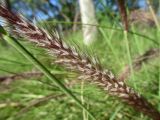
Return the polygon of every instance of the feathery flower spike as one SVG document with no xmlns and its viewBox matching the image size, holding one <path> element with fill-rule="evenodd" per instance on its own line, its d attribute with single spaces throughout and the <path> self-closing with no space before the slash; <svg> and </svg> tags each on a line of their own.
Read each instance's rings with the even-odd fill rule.
<svg viewBox="0 0 160 120">
<path fill-rule="evenodd" d="M 50 55 L 56 56 L 56 63 L 63 65 L 69 69 L 75 71 L 79 72 L 80 74 L 79 78 L 88 80 L 88 81 L 96 84 L 109 93 L 110 95 L 115 96 L 119 98 L 124 102 L 131 106 L 137 110 L 140 111 L 149 116 L 155 120 L 160 120 L 160 113 L 148 102 L 141 96 L 135 92 L 122 81 L 118 81 L 111 72 L 103 69 L 100 64 L 96 63 L 94 58 L 92 61 L 89 57 L 88 57 L 84 55 L 80 55 L 75 49 L 68 46 L 61 40 L 57 33 L 55 33 L 52 35 L 48 34 L 44 29 L 39 28 L 31 23 L 27 21 L 22 17 L 10 11 L 4 7 L 0 5 L 0 16 L 8 21 L 13 27 L 13 32 L 16 32 L 16 34 L 22 37 L 26 38 L 30 41 L 35 43 L 44 48 L 48 51 Z"/>
</svg>

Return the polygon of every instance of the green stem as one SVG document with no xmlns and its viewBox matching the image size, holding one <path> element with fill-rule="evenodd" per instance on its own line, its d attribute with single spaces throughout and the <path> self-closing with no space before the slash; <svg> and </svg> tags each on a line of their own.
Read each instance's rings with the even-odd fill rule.
<svg viewBox="0 0 160 120">
<path fill-rule="evenodd" d="M 131 53 L 129 44 L 127 31 L 125 29 L 124 33 L 124 37 L 126 44 L 127 55 L 128 59 L 131 72 L 131 77 L 132 75 L 131 79 L 132 77 L 134 82 L 135 79 L 134 78 L 134 75 L 132 63 Z M 134 85 L 135 90 L 137 88 L 135 82 Z"/>
<path fill-rule="evenodd" d="M 115 120 L 116 118 L 117 113 L 124 107 L 121 105 L 120 105 L 118 106 L 117 107 L 115 111 L 112 116 L 111 116 L 109 120 Z"/>
<path fill-rule="evenodd" d="M 112 36 L 113 38 L 114 31 L 111 31 L 110 36 L 108 39 L 103 29 L 101 28 L 99 28 L 100 33 L 102 34 L 108 45 L 111 50 L 112 54 L 113 52 L 114 57 L 117 62 L 119 61 L 119 59 L 114 49 L 114 47 L 111 42 Z"/>
<path fill-rule="evenodd" d="M 73 99 L 74 99 L 76 103 L 88 113 L 92 119 L 96 120 L 96 119 L 88 110 L 84 105 L 82 105 L 80 100 L 74 95 L 72 93 L 67 87 L 66 88 L 64 84 L 63 86 L 63 83 L 56 78 L 53 74 L 51 74 L 49 70 L 43 65 L 25 48 L 14 38 L 10 37 L 6 35 L 3 36 L 6 41 L 15 48 L 30 61 L 34 65 L 46 75 L 47 78 L 48 76 L 48 79 L 55 82 L 58 87 L 60 87 L 60 89 Z"/>
</svg>

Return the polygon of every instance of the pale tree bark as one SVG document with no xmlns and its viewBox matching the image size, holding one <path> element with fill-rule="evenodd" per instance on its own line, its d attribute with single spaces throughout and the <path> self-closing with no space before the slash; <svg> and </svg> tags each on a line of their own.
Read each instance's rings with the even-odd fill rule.
<svg viewBox="0 0 160 120">
<path fill-rule="evenodd" d="M 86 25 L 86 24 L 90 24 L 97 25 L 97 22 L 95 14 L 95 10 L 93 2 L 93 0 L 79 0 L 80 9 L 81 15 L 81 20 L 83 24 L 83 32 L 84 44 L 89 45 L 95 41 L 97 37 L 98 31 L 97 27 L 95 26 L 90 25 Z"/>
</svg>

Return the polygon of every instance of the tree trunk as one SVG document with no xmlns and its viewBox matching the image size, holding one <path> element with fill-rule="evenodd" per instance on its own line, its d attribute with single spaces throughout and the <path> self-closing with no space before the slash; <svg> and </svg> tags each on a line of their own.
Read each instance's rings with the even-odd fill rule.
<svg viewBox="0 0 160 120">
<path fill-rule="evenodd" d="M 85 24 L 90 24 L 97 25 L 97 22 L 95 14 L 95 10 L 93 2 L 93 0 L 79 0 L 80 9 L 81 15 L 81 20 L 84 25 L 83 26 L 83 34 L 84 44 L 89 45 L 94 41 L 96 40 L 98 31 L 96 26 L 88 25 Z"/>
</svg>

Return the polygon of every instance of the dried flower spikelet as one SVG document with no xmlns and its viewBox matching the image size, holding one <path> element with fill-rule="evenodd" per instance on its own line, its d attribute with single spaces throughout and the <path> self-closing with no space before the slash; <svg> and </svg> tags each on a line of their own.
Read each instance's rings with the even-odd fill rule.
<svg viewBox="0 0 160 120">
<path fill-rule="evenodd" d="M 155 26 L 155 22 L 152 16 L 152 14 L 147 11 L 143 10 L 135 10 L 131 11 L 131 12 L 129 16 L 129 22 L 132 26 L 132 24 L 135 25 L 139 25 L 153 27 Z"/>
<path fill-rule="evenodd" d="M 117 80 L 112 73 L 106 70 L 104 70 L 100 64 L 95 61 L 98 61 L 94 59 L 90 59 L 88 56 L 79 54 L 74 47 L 70 47 L 65 44 L 59 37 L 56 32 L 52 35 L 50 35 L 44 30 L 23 19 L 22 17 L 16 14 L 11 12 L 2 6 L 0 6 L 0 16 L 3 18 L 7 19 L 13 26 L 13 30 L 16 31 L 19 36 L 24 37 L 33 42 L 44 48 L 48 51 L 50 55 L 52 55 L 56 56 L 56 63 L 63 65 L 69 69 L 74 71 L 78 71 L 80 75 L 79 78 L 89 80 L 87 81 L 92 82 L 96 84 L 109 93 L 110 95 L 119 97 L 120 98 L 125 102 L 130 105 L 137 110 L 138 110 L 148 115 L 154 119 L 157 120 L 160 116 L 159 112 L 153 108 L 153 106 L 149 103 L 142 97 L 136 93 L 122 81 L 117 81 Z"/>
</svg>

